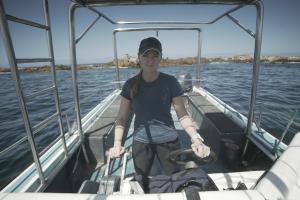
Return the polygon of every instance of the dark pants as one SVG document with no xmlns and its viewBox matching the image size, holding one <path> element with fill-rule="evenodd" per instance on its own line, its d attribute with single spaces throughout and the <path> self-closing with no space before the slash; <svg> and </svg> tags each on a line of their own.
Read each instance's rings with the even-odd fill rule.
<svg viewBox="0 0 300 200">
<path fill-rule="evenodd" d="M 149 174 L 155 157 L 156 155 L 158 159 L 163 170 L 166 175 L 170 175 L 178 171 L 179 169 L 178 165 L 175 164 L 168 160 L 167 157 L 170 152 L 180 149 L 180 143 L 178 137 L 177 139 L 173 141 L 160 144 L 148 144 L 140 142 L 134 140 L 133 143 L 132 153 L 133 157 L 134 165 L 136 173 L 143 176 L 143 177 L 147 177 Z"/>
</svg>

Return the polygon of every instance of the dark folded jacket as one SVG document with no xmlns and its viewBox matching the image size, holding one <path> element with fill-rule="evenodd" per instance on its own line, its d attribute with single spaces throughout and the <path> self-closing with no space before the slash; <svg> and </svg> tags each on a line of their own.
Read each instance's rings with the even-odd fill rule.
<svg viewBox="0 0 300 200">
<path fill-rule="evenodd" d="M 208 176 L 206 172 L 199 168 L 195 169 L 189 169 L 178 172 L 173 174 L 169 176 L 165 175 L 158 175 L 153 177 L 145 178 L 144 179 L 140 176 L 136 176 L 136 179 L 143 187 L 146 193 L 164 193 L 179 192 L 186 189 L 191 187 L 195 190 L 202 191 L 214 191 L 218 190 L 216 186 L 209 176 Z"/>
</svg>

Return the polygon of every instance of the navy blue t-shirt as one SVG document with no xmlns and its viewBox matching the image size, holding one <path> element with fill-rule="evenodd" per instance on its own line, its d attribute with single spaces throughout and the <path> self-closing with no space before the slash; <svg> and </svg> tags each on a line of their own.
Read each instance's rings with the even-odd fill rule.
<svg viewBox="0 0 300 200">
<path fill-rule="evenodd" d="M 124 84 L 121 94 L 123 97 L 131 101 L 132 108 L 136 116 L 135 115 L 134 129 L 136 130 L 142 126 L 149 127 L 149 123 L 157 122 L 170 127 L 174 127 L 174 123 L 170 112 L 171 108 L 172 98 L 183 95 L 182 89 L 176 78 L 173 76 L 160 72 L 158 78 L 152 82 L 146 82 L 142 77 L 140 82 L 138 94 L 131 100 L 130 93 L 130 89 L 136 80 L 137 76 L 130 79 Z"/>
</svg>

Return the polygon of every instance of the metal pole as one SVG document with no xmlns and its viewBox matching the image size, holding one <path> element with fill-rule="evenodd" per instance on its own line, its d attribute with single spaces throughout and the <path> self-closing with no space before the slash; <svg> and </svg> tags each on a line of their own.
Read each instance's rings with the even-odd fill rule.
<svg viewBox="0 0 300 200">
<path fill-rule="evenodd" d="M 257 14 L 256 21 L 255 47 L 254 56 L 253 67 L 252 84 L 251 95 L 250 106 L 246 131 L 247 136 L 246 137 L 246 143 L 243 152 L 242 156 L 244 157 L 249 143 L 249 136 L 251 135 L 252 131 L 252 126 L 254 113 L 256 98 L 257 86 L 259 74 L 260 64 L 261 45 L 262 39 L 263 19 L 264 10 L 263 8 L 263 4 L 260 0 L 253 2 L 256 7 Z"/>
<path fill-rule="evenodd" d="M 210 21 L 198 22 L 178 21 L 114 21 L 107 16 L 103 13 L 94 8 L 93 6 L 104 6 L 101 4 L 93 4 L 85 5 L 82 3 L 77 1 L 78 5 L 85 7 L 103 17 L 105 20 L 114 25 L 118 25 L 131 24 L 129 25 L 136 24 L 174 24 L 189 25 L 212 24 L 218 21 L 224 17 L 228 14 L 232 13 L 240 9 L 249 4 L 250 3 L 241 4 L 225 12 L 219 16 Z M 105 4 L 105 6 L 114 5 L 116 5 L 113 3 L 111 4 Z"/>
<path fill-rule="evenodd" d="M 33 156 L 34 160 L 39 176 L 42 185 L 45 185 L 45 179 L 40 161 L 38 155 L 31 126 L 29 119 L 27 107 L 25 101 L 24 95 L 22 91 L 22 88 L 18 70 L 15 54 L 9 30 L 9 27 L 7 22 L 4 8 L 2 0 L 0 0 L 0 28 L 2 31 L 4 43 L 10 67 L 12 76 L 15 81 L 16 87 L 16 91 L 24 123 L 29 142 Z"/>
<path fill-rule="evenodd" d="M 225 15 L 232 21 L 245 31 L 251 36 L 254 38 L 255 38 L 255 34 L 249 29 L 248 29 L 245 27 L 240 23 L 239 22 L 238 20 L 233 17 L 229 14 Z"/>
<path fill-rule="evenodd" d="M 201 31 L 201 29 L 196 27 L 143 27 L 139 28 L 117 28 L 112 31 L 115 32 L 128 32 L 145 31 L 153 31 L 170 30 L 190 30 Z"/>
<path fill-rule="evenodd" d="M 85 35 L 95 24 L 100 18 L 101 17 L 99 14 L 98 16 L 88 27 L 75 41 L 76 45 Z"/>
<path fill-rule="evenodd" d="M 120 76 L 119 68 L 118 63 L 117 47 L 116 34 L 118 32 L 113 32 L 113 38 L 114 50 L 114 54 L 116 66 L 116 72 L 117 76 L 116 79 L 118 88 L 121 89 Z"/>
<path fill-rule="evenodd" d="M 275 154 L 277 154 L 278 149 L 280 144 L 283 140 L 287 132 L 294 121 L 295 117 L 296 118 L 298 110 L 297 112 L 297 109 L 288 123 L 285 129 L 281 135 L 281 136 L 278 142 L 274 147 L 273 152 Z"/>
<path fill-rule="evenodd" d="M 56 73 L 54 56 L 53 45 L 51 29 L 50 22 L 49 11 L 48 0 L 44 0 L 43 2 L 45 18 L 46 26 L 50 27 L 49 28 L 47 31 L 48 41 L 48 45 L 49 55 L 52 59 L 51 63 L 50 61 L 52 77 L 52 81 L 54 85 L 54 92 L 56 109 L 58 114 L 58 121 L 60 130 L 60 134 L 62 139 L 62 142 L 65 154 L 65 157 L 68 157 L 68 152 L 64 135 L 64 130 L 63 126 L 61 113 L 59 96 L 58 93 L 57 82 Z"/>
<path fill-rule="evenodd" d="M 201 58 L 201 49 L 202 39 L 201 30 L 198 30 L 198 63 L 196 73 L 196 78 L 197 82 L 196 82 L 199 87 L 200 85 L 200 74 Z"/>
<path fill-rule="evenodd" d="M 77 70 L 76 48 L 75 39 L 75 29 L 74 25 L 75 21 L 74 14 L 75 16 L 75 10 L 77 6 L 76 4 L 72 3 L 69 8 L 69 38 L 70 42 L 71 62 L 72 82 L 74 97 L 75 109 L 77 122 L 78 132 L 79 130 L 80 139 L 84 155 L 85 158 L 87 163 L 90 163 L 87 154 L 84 142 L 84 138 L 82 128 L 81 118 L 80 109 L 79 94 L 78 89 Z"/>
</svg>

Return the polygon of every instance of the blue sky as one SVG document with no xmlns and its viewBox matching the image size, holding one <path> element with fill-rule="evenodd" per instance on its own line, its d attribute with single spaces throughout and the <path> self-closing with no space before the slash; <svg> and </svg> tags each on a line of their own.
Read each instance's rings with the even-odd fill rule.
<svg viewBox="0 0 300 200">
<path fill-rule="evenodd" d="M 262 51 L 262 55 L 296 55 L 300 56 L 300 25 L 299 21 L 300 17 L 300 0 L 264 0 L 265 15 L 264 21 Z M 176 6 L 154 6 L 142 7 L 126 6 L 124 9 L 117 6 L 100 8 L 98 9 L 114 20 L 150 20 L 152 15 L 154 20 L 177 20 L 208 21 L 216 17 L 223 11 L 229 10 L 232 6 L 208 6 L 188 5 L 186 6 L 178 5 Z M 253 53 L 254 39 L 228 19 L 224 18 L 213 25 L 202 25 L 203 35 L 202 56 L 206 57 L 221 56 L 228 56 Z M 108 23 L 104 19 L 100 19 L 95 26 L 80 42 L 77 46 L 77 55 L 79 63 L 107 62 L 113 60 L 112 34 L 112 30 L 117 27 Z M 69 64 L 68 17 L 67 15 L 68 11 L 69 0 L 49 0 L 50 11 L 56 64 Z M 13 38 L 13 42 L 16 52 L 17 58 L 44 57 L 48 57 L 45 31 L 36 29 L 32 29 L 25 26 L 10 22 L 10 27 Z M 178 31 L 174 32 L 166 31 L 161 31 L 158 36 L 163 45 L 163 57 L 174 58 L 192 56 L 197 56 L 197 47 L 196 42 L 197 36 L 196 32 L 186 31 Z M 19 17 L 28 19 L 40 23 L 44 23 L 41 0 L 4 0 L 5 9 L 7 13 Z M 154 36 L 155 32 L 131 33 L 118 33 L 118 55 L 121 57 L 127 54 L 134 56 L 136 55 L 139 42 L 145 37 Z M 242 9 L 232 14 L 235 17 L 244 25 L 255 31 L 255 8 L 251 6 Z M 85 9 L 79 9 L 76 13 L 76 22 L 77 26 L 76 33 L 78 37 L 96 16 L 94 13 Z M 0 66 L 7 67 L 8 63 L 1 34 L 0 35 Z M 129 27 L 124 25 L 121 27 Z"/>
</svg>

